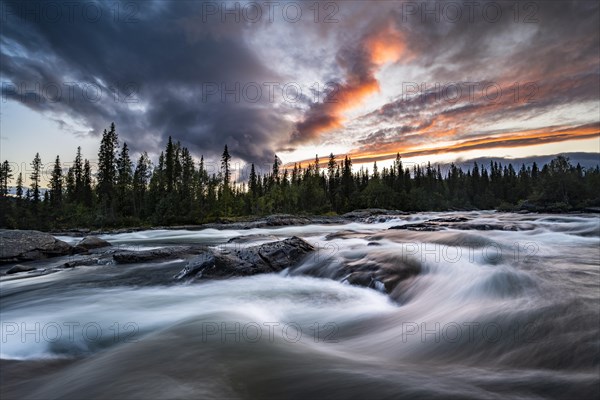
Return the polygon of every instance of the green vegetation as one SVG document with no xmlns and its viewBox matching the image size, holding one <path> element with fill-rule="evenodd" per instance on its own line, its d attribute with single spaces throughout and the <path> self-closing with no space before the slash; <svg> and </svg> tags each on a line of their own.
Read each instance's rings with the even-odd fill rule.
<svg viewBox="0 0 600 400">
<path fill-rule="evenodd" d="M 567 158 L 559 156 L 541 169 L 535 164 L 515 170 L 512 165 L 492 163 L 488 166 L 473 165 L 467 172 L 452 164 L 446 174 L 433 166 L 405 168 L 399 154 L 392 167 L 379 170 L 375 163 L 371 173 L 365 168 L 353 173 L 351 159 L 347 156 L 338 161 L 332 153 L 323 169 L 319 159 L 305 167 L 295 164 L 292 169 L 284 168 L 276 156 L 270 173 L 260 175 L 252 163 L 247 183 L 235 184 L 231 182 L 231 155 L 225 145 L 219 172 L 209 173 L 205 167 L 203 157 L 197 165 L 188 149 L 169 139 L 154 168 L 146 152 L 141 154 L 134 167 L 127 144 L 120 146 L 114 123 L 109 130 L 105 130 L 100 144 L 98 169 L 94 183 L 89 160 L 83 160 L 79 147 L 72 165 L 64 175 L 58 156 L 53 166 L 48 191 L 40 188 L 42 162 L 38 152 L 31 163 L 30 188 L 24 192 L 22 173 L 16 179 L 16 196 L 9 196 L 8 186 L 15 177 L 8 161 L 0 164 L 0 226 L 8 228 L 35 229 L 62 229 L 76 227 L 108 227 L 195 224 L 233 217 L 264 215 L 276 213 L 313 214 L 341 213 L 360 208 L 382 208 L 412 211 L 482 209 L 549 211 L 561 212 L 599 206 L 600 171 L 598 167 L 588 170 L 571 164 Z"/>
</svg>

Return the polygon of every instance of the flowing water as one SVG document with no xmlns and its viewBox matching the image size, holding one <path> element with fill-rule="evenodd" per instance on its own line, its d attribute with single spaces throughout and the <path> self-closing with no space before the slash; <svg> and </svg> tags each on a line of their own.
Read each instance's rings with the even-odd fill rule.
<svg viewBox="0 0 600 400">
<path fill-rule="evenodd" d="M 319 250 L 283 273 L 198 283 L 165 283 L 165 276 L 171 277 L 185 265 L 185 259 L 135 265 L 84 266 L 30 277 L 26 273 L 3 277 L 0 283 L 2 332 L 1 353 L 2 398 L 37 399 L 91 398 L 142 399 L 166 398 L 299 399 L 342 398 L 373 399 L 423 398 L 490 399 L 599 398 L 600 386 L 600 217 L 592 215 L 547 215 L 484 213 L 428 213 L 371 219 L 358 223 L 241 230 L 158 230 L 102 236 L 114 245 L 135 250 L 184 243 L 199 243 L 209 246 L 246 246 L 296 235 L 315 245 Z M 345 264 L 418 264 L 421 273 L 402 282 L 392 297 L 383 292 L 383 285 L 366 288 L 349 285 L 342 279 Z M 394 226 L 457 216 L 468 220 L 433 232 L 387 229 Z M 49 268 L 65 259 L 53 259 L 33 264 Z M 245 235 L 242 244 L 227 241 Z"/>
</svg>

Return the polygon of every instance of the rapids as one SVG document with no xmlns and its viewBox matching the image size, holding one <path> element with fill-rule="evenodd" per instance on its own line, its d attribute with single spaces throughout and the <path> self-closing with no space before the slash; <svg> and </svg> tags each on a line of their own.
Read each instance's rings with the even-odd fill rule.
<svg viewBox="0 0 600 400">
<path fill-rule="evenodd" d="M 0 278 L 2 398 L 41 399 L 115 398 L 120 399 L 190 398 L 289 399 L 327 398 L 386 399 L 409 398 L 506 399 L 598 398 L 600 394 L 600 217 L 593 215 L 549 215 L 484 212 L 457 212 L 388 216 L 340 225 L 312 225 L 240 230 L 156 230 L 101 236 L 116 246 L 135 250 L 187 243 L 226 247 L 251 245 L 296 235 L 315 245 L 319 250 L 283 273 L 198 283 L 153 284 L 152 275 L 184 267 L 184 259 L 135 265 L 105 265 L 81 267 L 30 277 L 25 273 Z M 421 273 L 400 283 L 400 295 L 391 298 L 378 284 L 372 289 L 349 285 L 343 278 L 344 265 L 411 263 L 420 266 Z M 450 225 L 428 232 L 388 228 L 441 218 L 464 218 L 460 230 Z M 63 260 L 50 259 L 33 263 L 38 267 L 55 265 Z M 229 242 L 240 235 L 249 238 L 241 243 Z M 73 244 L 78 238 L 58 237 Z"/>
</svg>

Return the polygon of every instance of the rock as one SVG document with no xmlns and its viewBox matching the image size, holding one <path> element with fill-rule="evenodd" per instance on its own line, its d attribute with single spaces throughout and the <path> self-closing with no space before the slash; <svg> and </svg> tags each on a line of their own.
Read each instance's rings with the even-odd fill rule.
<svg viewBox="0 0 600 400">
<path fill-rule="evenodd" d="M 96 257 L 77 259 L 72 260 L 64 263 L 61 267 L 64 268 L 72 268 L 80 266 L 89 266 L 106 265 L 112 262 L 110 256 L 105 256 L 103 257 Z"/>
<path fill-rule="evenodd" d="M 335 232 L 330 233 L 325 236 L 325 240 L 342 239 L 360 238 L 364 238 L 367 234 L 367 233 L 357 231 L 348 229 L 349 230 L 339 230 Z"/>
<path fill-rule="evenodd" d="M 249 276 L 264 273 L 278 272 L 286 268 L 294 266 L 308 253 L 314 250 L 313 246 L 298 237 L 292 237 L 287 239 L 232 251 L 227 250 L 221 251 L 212 248 L 199 256 L 189 261 L 185 268 L 173 278 L 180 279 L 194 277 L 198 279 L 223 278 L 242 276 Z"/>
<path fill-rule="evenodd" d="M 442 225 L 438 225 L 428 222 L 424 222 L 422 223 L 416 223 L 401 225 L 393 226 L 388 229 L 393 230 L 401 230 L 422 231 L 438 231 L 442 229 Z"/>
<path fill-rule="evenodd" d="M 32 266 L 27 266 L 18 264 L 12 267 L 8 270 L 7 269 L 6 274 L 12 274 L 22 272 L 26 272 L 35 270 L 36 268 Z"/>
<path fill-rule="evenodd" d="M 84 252 L 89 250 L 94 249 L 112 246 L 110 243 L 105 240 L 99 238 L 94 236 L 88 236 L 76 244 L 74 251 L 79 253 L 80 251 Z"/>
<path fill-rule="evenodd" d="M 204 225 L 196 227 L 196 229 L 224 229 L 243 230 L 261 228 L 283 226 L 296 226 L 312 224 L 343 224 L 348 222 L 348 220 L 342 217 L 336 216 L 298 216 L 283 214 L 277 214 L 266 217 L 247 221 L 229 222 L 224 221 L 220 222 L 204 224 Z"/>
<path fill-rule="evenodd" d="M 268 243 L 258 246 L 256 250 L 259 256 L 275 271 L 280 271 L 290 266 L 301 259 L 306 254 L 314 250 L 314 247 L 302 239 L 295 236 L 281 241 Z M 250 248 L 248 253 L 251 253 L 253 248 Z"/>
<path fill-rule="evenodd" d="M 362 209 L 354 210 L 350 212 L 343 214 L 342 217 L 345 218 L 354 220 L 361 219 L 377 215 L 384 215 L 392 213 L 392 211 L 383 209 L 378 209 L 374 208 L 372 209 Z"/>
<path fill-rule="evenodd" d="M 412 259 L 405 257 L 391 257 L 383 255 L 374 260 L 366 262 L 362 260 L 346 264 L 343 270 L 346 274 L 341 280 L 345 283 L 375 289 L 384 293 L 388 293 L 393 299 L 397 300 L 404 292 L 398 288 L 402 282 L 421 273 L 421 266 L 418 260 Z"/>
<path fill-rule="evenodd" d="M 117 263 L 121 264 L 138 263 L 176 258 L 196 253 L 191 246 L 174 246 L 172 247 L 167 247 L 163 248 L 139 251 L 119 251 L 113 254 L 113 258 Z"/>
<path fill-rule="evenodd" d="M 37 231 L 27 230 L 0 230 L 0 263 L 4 263 L 36 260 L 49 257 L 60 256 L 70 254 L 72 250 L 72 246 L 63 241 L 57 239 L 49 234 Z"/>
<path fill-rule="evenodd" d="M 277 240 L 277 237 L 273 236 L 274 235 L 257 234 L 254 234 L 250 235 L 240 236 L 229 239 L 227 243 L 246 243 L 261 240 Z"/>
<path fill-rule="evenodd" d="M 416 223 L 394 226 L 393 226 L 388 229 L 395 230 L 426 231 L 439 231 L 446 228 L 451 229 L 463 230 L 474 231 L 472 230 L 481 231 L 497 230 L 514 231 L 533 230 L 535 226 L 527 224 L 490 223 L 470 223 L 467 218 L 459 217 L 455 217 L 451 218 L 442 218 Z"/>
</svg>

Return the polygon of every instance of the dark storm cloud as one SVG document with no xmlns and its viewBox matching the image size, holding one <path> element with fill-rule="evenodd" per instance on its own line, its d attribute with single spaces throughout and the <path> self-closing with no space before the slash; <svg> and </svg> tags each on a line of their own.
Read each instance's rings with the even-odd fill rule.
<svg viewBox="0 0 600 400">
<path fill-rule="evenodd" d="M 186 1 L 150 2 L 80 2 L 71 19 L 65 13 L 58 21 L 44 14 L 45 3 L 8 1 L 2 3 L 3 15 L 1 66 L 4 98 L 12 98 L 37 111 L 73 118 L 90 128 L 90 134 L 97 135 L 114 120 L 122 140 L 127 140 L 134 149 L 157 151 L 153 146 L 163 145 L 167 135 L 171 135 L 200 153 L 219 154 L 226 141 L 236 155 L 247 160 L 271 160 L 273 152 L 273 135 L 284 130 L 284 114 L 275 111 L 266 94 L 255 102 L 249 102 L 239 93 L 246 83 L 276 81 L 278 77 L 241 39 L 244 26 L 231 19 L 226 24 L 214 18 L 202 24 L 202 2 Z M 231 90 L 237 81 L 241 84 L 238 95 L 227 95 L 222 102 L 220 85 L 224 82 Z M 25 92 L 44 92 L 41 96 L 25 95 L 19 84 L 24 84 Z M 60 96 L 56 96 L 55 85 L 61 88 Z M 62 7 L 69 3 L 51 2 Z M 88 17 L 82 14 L 84 7 L 88 10 Z M 114 12 L 120 6 L 118 18 Z"/>
<path fill-rule="evenodd" d="M 271 161 L 275 151 L 288 151 L 308 141 L 318 142 L 326 134 L 352 135 L 357 151 L 364 149 L 377 154 L 379 145 L 390 153 L 395 143 L 431 144 L 436 140 L 484 139 L 493 133 L 481 128 L 489 123 L 512 121 L 524 121 L 569 106 L 597 101 L 599 86 L 600 43 L 598 3 L 589 1 L 509 2 L 482 0 L 477 2 L 353 1 L 334 2 L 339 7 L 335 24 L 313 23 L 309 1 L 303 11 L 304 17 L 299 23 L 269 24 L 264 18 L 256 24 L 210 18 L 205 20 L 201 1 L 160 1 L 84 2 L 72 19 L 51 20 L 21 6 L 35 7 L 36 2 L 2 2 L 1 67 L 2 81 L 46 84 L 76 82 L 102 89 L 102 101 L 83 100 L 82 87 L 75 88 L 75 101 L 52 101 L 28 87 L 29 97 L 3 86 L 3 94 L 57 120 L 67 128 L 73 120 L 91 130 L 80 134 L 98 134 L 112 121 L 116 122 L 119 134 L 136 149 L 160 150 L 169 134 L 191 147 L 197 154 L 218 155 L 227 142 L 232 153 L 248 161 Z M 533 102 L 511 101 L 509 96 L 495 102 L 482 99 L 448 103 L 439 90 L 429 89 L 425 98 L 392 93 L 390 102 L 356 120 L 346 120 L 346 113 L 391 84 L 397 87 L 400 81 L 428 84 L 456 82 L 494 82 L 506 88 L 515 82 L 534 82 L 537 90 Z M 221 88 L 207 98 L 208 84 L 235 84 L 300 81 L 307 87 L 312 86 L 314 77 L 339 83 L 334 102 L 313 101 L 314 93 L 304 92 L 293 105 L 270 101 L 265 91 L 257 102 L 221 97 Z M 95 21 L 83 17 L 81 9 L 85 4 L 101 9 L 103 16 Z M 456 22 L 446 5 L 457 4 L 463 16 Z M 583 125 L 592 121 L 582 119 L 568 122 Z M 112 98 L 115 87 L 120 95 L 118 102 Z M 336 138 L 326 137 L 330 144 L 339 142 Z M 321 19 L 329 13 L 322 7 Z"/>
</svg>

